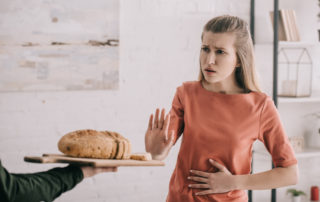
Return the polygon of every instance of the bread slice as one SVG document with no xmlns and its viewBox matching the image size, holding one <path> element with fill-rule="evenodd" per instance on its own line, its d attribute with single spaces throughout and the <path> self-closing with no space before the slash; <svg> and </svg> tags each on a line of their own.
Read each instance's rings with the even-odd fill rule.
<svg viewBox="0 0 320 202">
<path fill-rule="evenodd" d="M 118 147 L 119 149 L 118 145 L 118 141 L 111 135 L 110 135 L 108 131 L 102 131 L 100 132 L 106 135 L 106 136 L 110 138 L 114 141 L 112 149 L 112 152 L 109 159 L 115 159 L 118 152 Z"/>
<path fill-rule="evenodd" d="M 152 157 L 150 153 L 134 153 L 130 155 L 130 159 L 135 160 L 147 161 L 152 160 Z"/>
<path fill-rule="evenodd" d="M 115 159 L 118 154 L 119 146 L 119 141 L 116 140 L 118 139 L 115 139 L 113 135 L 108 131 L 100 131 L 103 133 L 108 137 L 112 139 L 114 142 L 114 146 L 112 150 L 112 153 L 110 159 Z"/>
<path fill-rule="evenodd" d="M 114 134 L 119 140 L 123 142 L 124 146 L 124 151 L 122 157 L 122 159 L 128 159 L 130 158 L 131 150 L 131 145 L 130 141 L 119 134 L 120 133 L 114 132 Z"/>
<path fill-rule="evenodd" d="M 124 151 L 125 147 L 124 149 L 124 145 L 123 143 L 117 136 L 114 132 L 108 131 L 104 131 L 107 133 L 116 141 L 117 145 L 117 150 L 116 154 L 114 158 L 117 159 L 122 159 Z"/>
</svg>

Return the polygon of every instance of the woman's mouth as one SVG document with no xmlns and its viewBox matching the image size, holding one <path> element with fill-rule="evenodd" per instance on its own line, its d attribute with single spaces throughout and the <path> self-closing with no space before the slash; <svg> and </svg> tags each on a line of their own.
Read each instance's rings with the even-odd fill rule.
<svg viewBox="0 0 320 202">
<path fill-rule="evenodd" d="M 212 75 L 216 73 L 216 71 L 212 69 L 205 69 L 206 74 L 208 75 Z"/>
</svg>

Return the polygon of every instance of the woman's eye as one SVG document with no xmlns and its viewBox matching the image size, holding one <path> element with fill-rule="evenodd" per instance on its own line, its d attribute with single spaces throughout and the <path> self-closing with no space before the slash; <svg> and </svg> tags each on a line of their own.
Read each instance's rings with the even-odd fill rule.
<svg viewBox="0 0 320 202">
<path fill-rule="evenodd" d="M 207 47 L 202 47 L 201 49 L 205 52 L 210 52 L 209 48 Z"/>
<path fill-rule="evenodd" d="M 216 52 L 219 54 L 223 54 L 226 53 L 222 50 L 217 50 Z"/>
</svg>

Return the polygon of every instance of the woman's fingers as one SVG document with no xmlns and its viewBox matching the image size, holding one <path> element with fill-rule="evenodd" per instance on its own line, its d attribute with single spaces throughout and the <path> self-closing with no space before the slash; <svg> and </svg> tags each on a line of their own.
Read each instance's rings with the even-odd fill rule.
<svg viewBox="0 0 320 202">
<path fill-rule="evenodd" d="M 160 112 L 159 108 L 157 108 L 155 114 L 155 116 L 153 128 L 158 128 L 159 114 L 159 110 Z"/>
<path fill-rule="evenodd" d="M 211 194 L 214 192 L 211 190 L 205 190 L 207 191 L 197 192 L 196 195 L 204 195 Z"/>
<path fill-rule="evenodd" d="M 163 138 L 164 138 L 164 142 L 166 145 L 171 144 L 173 145 L 175 136 L 174 135 L 174 131 L 168 131 L 170 123 L 170 116 L 169 114 L 165 115 L 165 111 L 164 107 L 161 111 L 160 120 L 159 119 L 159 115 L 160 111 L 157 107 L 154 117 L 152 113 L 150 116 L 148 126 L 148 131 L 152 132 L 153 129 L 160 129 L 159 133 L 158 134 L 155 130 L 156 134 L 162 135 L 161 136 Z M 157 135 L 159 138 L 160 136 Z"/>
<path fill-rule="evenodd" d="M 153 124 L 153 114 L 151 114 L 149 118 L 148 129 L 146 130 L 152 130 Z"/>
<path fill-rule="evenodd" d="M 199 177 L 193 176 L 189 176 L 188 179 L 191 180 L 198 182 L 207 183 L 209 182 L 208 178 Z"/>
<path fill-rule="evenodd" d="M 201 171 L 194 170 L 190 170 L 190 172 L 196 175 L 207 178 L 210 176 L 210 173 L 205 172 Z"/>
<path fill-rule="evenodd" d="M 210 188 L 211 187 L 207 184 L 189 184 L 190 189 L 191 188 L 206 189 Z"/>
<path fill-rule="evenodd" d="M 217 162 L 211 159 L 209 159 L 209 161 L 213 166 L 217 168 L 221 171 L 226 173 L 231 174 L 229 170 L 225 167 Z"/>
<path fill-rule="evenodd" d="M 162 109 L 161 111 L 160 120 L 158 124 L 159 129 L 162 129 L 164 124 L 165 110 L 166 109 Z"/>
</svg>

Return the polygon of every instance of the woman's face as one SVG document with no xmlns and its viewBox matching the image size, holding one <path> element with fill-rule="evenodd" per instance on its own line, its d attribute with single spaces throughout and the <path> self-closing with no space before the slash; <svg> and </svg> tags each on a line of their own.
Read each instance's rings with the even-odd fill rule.
<svg viewBox="0 0 320 202">
<path fill-rule="evenodd" d="M 234 45 L 235 39 L 235 35 L 232 33 L 215 33 L 208 31 L 203 33 L 202 46 L 201 45 L 200 62 L 201 70 L 205 80 L 209 83 L 224 82 L 228 82 L 234 79 L 234 72 L 235 68 L 239 65 Z"/>
</svg>

